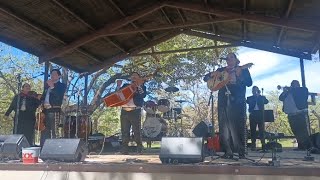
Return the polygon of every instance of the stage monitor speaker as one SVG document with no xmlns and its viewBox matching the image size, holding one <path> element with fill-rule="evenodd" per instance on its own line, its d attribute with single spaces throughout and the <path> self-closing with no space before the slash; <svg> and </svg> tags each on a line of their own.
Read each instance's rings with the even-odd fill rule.
<svg viewBox="0 0 320 180">
<path fill-rule="evenodd" d="M 192 132 L 194 133 L 196 137 L 207 137 L 208 135 L 208 128 L 207 124 L 203 121 L 201 121 L 193 130 Z"/>
<path fill-rule="evenodd" d="M 202 137 L 191 138 L 183 137 L 163 137 L 161 141 L 161 146 L 159 158 L 160 158 L 161 162 L 165 164 L 170 163 L 174 164 L 181 163 L 194 163 L 203 162 L 204 158 L 203 147 L 203 141 L 204 141 Z"/>
<path fill-rule="evenodd" d="M 68 162 L 77 162 L 84 161 L 85 158 L 88 153 L 88 150 L 83 140 L 79 139 L 47 139 L 44 144 L 40 154 L 40 158 L 44 161 L 50 160 Z"/>
<path fill-rule="evenodd" d="M 0 158 L 10 159 L 13 160 L 17 160 L 21 158 L 22 154 L 22 148 L 30 147 L 30 145 L 24 135 L 19 134 L 15 134 L 13 135 L 0 135 Z"/>
</svg>

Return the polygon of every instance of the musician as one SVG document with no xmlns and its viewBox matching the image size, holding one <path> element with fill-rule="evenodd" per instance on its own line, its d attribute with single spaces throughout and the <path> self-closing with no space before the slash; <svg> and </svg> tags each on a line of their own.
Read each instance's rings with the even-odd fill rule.
<svg viewBox="0 0 320 180">
<path fill-rule="evenodd" d="M 132 72 L 130 80 L 131 79 L 132 83 L 137 85 L 135 94 L 134 95 L 132 99 L 126 104 L 122 106 L 120 118 L 121 125 L 122 141 L 122 148 L 121 153 L 124 154 L 128 154 L 129 152 L 128 145 L 130 138 L 130 129 L 132 126 L 132 130 L 134 134 L 134 139 L 137 145 L 137 151 L 138 153 L 142 153 L 143 145 L 142 147 L 141 130 L 141 108 L 143 105 L 144 101 L 144 97 L 146 97 L 146 87 L 144 84 L 144 82 L 138 73 L 134 72 Z M 117 80 L 117 89 L 123 88 L 129 85 L 130 84 L 124 84 L 121 88 L 122 82 L 121 80 Z"/>
<path fill-rule="evenodd" d="M 59 69 L 52 69 L 50 73 L 50 79 L 46 82 L 44 91 L 42 95 L 41 99 L 43 102 L 44 111 L 45 115 L 45 125 L 46 129 L 41 132 L 41 137 L 40 144 L 42 147 L 46 139 L 51 138 L 55 138 L 57 137 L 58 129 L 61 123 L 60 122 L 60 115 L 61 107 L 63 100 L 64 94 L 66 90 L 66 84 L 63 83 L 59 81 L 61 77 L 61 73 Z"/>
<path fill-rule="evenodd" d="M 309 149 L 313 147 L 312 141 L 309 137 L 310 133 L 310 131 L 308 123 L 308 101 L 307 103 L 308 97 L 308 89 L 305 87 L 300 87 L 300 85 L 299 81 L 295 80 L 293 80 L 290 87 L 284 87 L 282 92 L 279 97 L 279 100 L 283 102 L 283 110 L 288 116 L 289 123 L 292 131 L 296 138 L 299 145 L 298 149 L 303 150 Z"/>
<path fill-rule="evenodd" d="M 245 158 L 245 134 L 246 112 L 246 86 L 248 87 L 252 85 L 252 81 L 251 76 L 247 68 L 242 68 L 239 64 L 240 62 L 234 53 L 229 53 L 226 59 L 228 66 L 217 69 L 215 72 L 207 74 L 204 78 L 205 81 L 207 81 L 212 77 L 220 74 L 224 71 L 229 73 L 230 78 L 227 84 L 219 90 L 218 95 L 218 114 L 219 130 L 221 142 L 222 147 L 225 153 L 222 157 L 225 158 L 233 158 L 233 152 L 239 152 L 239 158 Z"/>
<path fill-rule="evenodd" d="M 14 110 L 16 114 L 17 109 L 17 104 L 18 96 L 20 96 L 20 100 L 19 111 L 17 127 L 17 132 L 13 132 L 16 134 L 23 134 L 26 138 L 31 146 L 32 145 L 34 144 L 34 127 L 36 119 L 35 113 L 37 108 L 40 104 L 40 100 L 33 96 L 30 96 L 29 92 L 30 92 L 31 87 L 28 83 L 24 83 L 26 84 L 23 84 L 21 93 L 18 95 L 14 96 L 13 100 L 12 100 L 11 104 L 5 114 L 5 116 L 9 116 L 9 114 Z M 14 119 L 15 121 L 15 118 L 15 114 Z"/>
<path fill-rule="evenodd" d="M 263 114 L 262 114 L 264 110 L 264 105 L 268 103 L 269 101 L 265 98 L 267 97 L 260 95 L 261 91 L 260 90 L 257 86 L 253 86 L 252 89 L 252 94 L 254 95 L 247 97 L 246 101 L 249 106 L 249 110 L 248 110 L 250 114 L 249 116 L 250 124 L 251 140 L 252 144 L 251 146 L 251 150 L 254 151 L 256 150 L 256 128 L 258 124 L 259 133 L 259 135 L 261 142 L 262 146 L 262 150 L 265 151 L 265 132 L 264 134 L 265 128 L 265 123 Z"/>
</svg>

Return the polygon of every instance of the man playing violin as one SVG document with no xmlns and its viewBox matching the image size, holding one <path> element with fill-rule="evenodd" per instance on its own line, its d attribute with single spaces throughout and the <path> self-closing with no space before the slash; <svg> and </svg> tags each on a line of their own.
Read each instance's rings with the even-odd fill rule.
<svg viewBox="0 0 320 180">
<path fill-rule="evenodd" d="M 37 108 L 40 104 L 40 100 L 32 95 L 30 90 L 31 86 L 27 83 L 26 83 L 22 86 L 22 90 L 20 94 L 16 95 L 13 99 L 11 104 L 5 114 L 5 116 L 9 116 L 9 114 L 14 110 L 16 114 L 17 112 L 15 111 L 19 110 L 18 120 L 17 127 L 17 132 L 14 132 L 14 134 L 23 134 L 26 138 L 31 146 L 32 145 L 34 144 L 34 128 L 36 117 L 35 118 L 35 113 Z M 18 96 L 20 96 L 20 103 L 19 108 L 18 110 L 17 107 Z"/>
<path fill-rule="evenodd" d="M 224 86 L 218 91 L 218 117 L 220 138 L 222 147 L 225 153 L 222 158 L 233 158 L 233 152 L 239 152 L 239 158 L 245 158 L 245 135 L 246 127 L 245 129 L 246 121 L 246 86 L 249 87 L 252 85 L 252 81 L 251 76 L 247 68 L 242 68 L 239 64 L 240 62 L 234 53 L 229 53 L 226 59 L 227 63 L 227 67 L 218 68 L 215 72 L 209 73 L 204 77 L 204 81 L 208 81 L 212 76 L 218 76 L 225 71 L 229 74 L 228 83 Z"/>
<path fill-rule="evenodd" d="M 41 99 L 43 102 L 44 111 L 45 115 L 45 124 L 46 128 L 41 133 L 41 137 L 40 144 L 42 147 L 46 139 L 51 138 L 56 138 L 58 127 L 61 123 L 60 122 L 60 115 L 61 107 L 63 100 L 64 94 L 66 90 L 66 84 L 62 83 L 59 81 L 61 77 L 61 73 L 59 69 L 52 69 L 50 74 L 50 78 L 46 83 L 44 91 L 42 95 Z"/>
<path fill-rule="evenodd" d="M 144 101 L 145 96 L 146 98 L 146 87 L 144 84 L 144 79 L 140 77 L 139 73 L 133 72 L 130 78 L 132 82 L 136 86 L 136 90 L 134 94 L 132 99 L 126 104 L 122 106 L 121 111 L 120 120 L 121 124 L 122 142 L 122 148 L 121 153 L 123 154 L 127 154 L 129 153 L 129 149 L 128 144 L 130 140 L 130 131 L 131 127 L 134 134 L 134 139 L 137 145 L 137 153 L 141 153 L 143 148 L 142 144 L 141 133 L 141 106 L 142 108 Z M 117 80 L 117 88 L 118 90 L 127 86 L 131 84 L 124 84 L 121 88 L 122 82 L 122 80 Z"/>
</svg>

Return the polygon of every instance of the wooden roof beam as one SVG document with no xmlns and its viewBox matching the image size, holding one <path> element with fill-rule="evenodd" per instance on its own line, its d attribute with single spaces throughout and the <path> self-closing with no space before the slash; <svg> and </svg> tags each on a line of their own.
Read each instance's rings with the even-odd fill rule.
<svg viewBox="0 0 320 180">
<path fill-rule="evenodd" d="M 109 0 L 109 1 L 112 5 L 115 9 L 116 7 L 116 10 L 123 16 L 121 17 L 126 17 L 127 16 L 120 8 L 113 0 Z M 147 40 L 148 40 L 150 39 L 146 36 L 147 35 L 141 32 L 139 33 Z M 138 27 L 134 22 L 130 22 L 130 23 L 133 27 L 137 29 Z"/>
<path fill-rule="evenodd" d="M 196 51 L 212 49 L 226 48 L 230 47 L 234 47 L 235 46 L 230 44 L 228 45 L 224 45 L 210 46 L 204 47 L 192 48 L 180 49 L 176 50 L 160 51 L 156 51 L 149 53 L 141 53 L 133 55 L 131 55 L 131 57 L 140 56 L 154 55 L 163 54 L 178 53 L 185 52 Z"/>
<path fill-rule="evenodd" d="M 210 5 L 204 6 L 198 3 L 182 2 L 171 1 L 167 0 L 169 1 L 164 1 L 164 5 L 168 7 L 182 9 L 201 13 L 208 14 L 212 14 L 217 16 L 228 17 L 238 17 L 243 20 L 254 22 L 282 27 L 298 30 L 301 30 L 311 32 L 320 31 L 320 27 L 313 24 L 306 23 L 302 22 L 298 22 L 293 20 L 279 18 L 275 18 L 258 15 L 248 14 L 235 13 L 230 11 L 225 10 L 209 6 Z"/>
<path fill-rule="evenodd" d="M 216 18 L 212 20 L 208 21 L 191 22 L 187 23 L 182 23 L 171 25 L 163 25 L 158 27 L 142 28 L 131 30 L 121 30 L 115 31 L 108 33 L 103 34 L 103 36 L 115 36 L 119 35 L 136 33 L 143 32 L 159 31 L 162 30 L 174 29 L 190 27 L 202 25 L 213 24 L 211 23 L 225 22 L 239 20 L 239 18 L 229 17 L 225 17 L 221 18 Z"/>
<path fill-rule="evenodd" d="M 183 23 L 187 22 L 186 21 L 186 20 L 182 13 L 180 9 L 176 8 L 177 11 Z"/>
<path fill-rule="evenodd" d="M 168 23 L 172 25 L 173 23 L 167 15 L 164 9 L 162 8 L 160 8 L 160 9 L 162 13 L 165 17 Z"/>
<path fill-rule="evenodd" d="M 284 18 L 287 19 L 289 17 L 294 1 L 295 0 L 290 0 L 288 6 L 288 7 L 285 14 Z M 280 30 L 276 44 L 278 46 L 279 46 L 283 36 L 284 32 L 286 29 L 287 28 L 281 27 L 281 30 Z"/>
<path fill-rule="evenodd" d="M 91 30 L 95 31 L 96 29 L 92 26 L 86 22 L 80 17 L 68 8 L 66 7 L 57 0 L 52 0 L 53 4 L 54 3 L 67 12 L 73 17 L 79 21 L 84 25 L 90 29 Z M 124 48 L 120 47 L 122 46 L 120 45 L 110 38 L 109 37 L 105 37 L 102 39 L 104 39 L 109 43 L 110 43 L 117 48 L 123 52 L 126 52 Z"/>
<path fill-rule="evenodd" d="M 216 35 L 212 34 L 205 33 L 194 31 L 185 31 L 184 33 L 188 35 L 200 37 L 218 41 L 230 43 L 234 45 L 235 46 L 243 46 L 255 49 L 257 49 L 271 52 L 281 54 L 304 59 L 311 60 L 311 53 L 307 53 L 299 52 L 287 49 L 283 49 L 275 47 L 251 42 L 247 42 L 236 40 L 229 38 Z"/>
<path fill-rule="evenodd" d="M 0 11 L 5 14 L 12 17 L 13 18 L 34 29 L 40 33 L 41 33 L 59 42 L 64 45 L 66 45 L 66 42 L 65 42 L 56 36 L 50 33 L 36 25 L 32 22 L 21 16 L 17 15 L 9 9 L 6 8 L 0 5 Z M 103 60 L 98 59 L 92 55 L 88 53 L 83 50 L 79 49 L 75 49 L 75 50 L 83 55 L 84 55 L 93 60 L 100 63 Z"/>
<path fill-rule="evenodd" d="M 103 62 L 102 66 L 105 67 L 110 67 L 115 63 L 119 61 L 127 58 L 147 49 L 160 43 L 168 40 L 182 33 L 182 31 L 180 30 L 174 30 L 167 32 L 167 34 L 157 39 L 150 41 L 147 43 L 138 47 L 129 50 L 129 53 L 122 53 L 117 55 L 113 57 L 107 61 Z M 93 68 L 92 69 L 91 67 L 90 72 L 94 72 L 102 68 L 101 67 L 101 66 Z"/>
<path fill-rule="evenodd" d="M 241 26 L 242 30 L 242 39 L 245 40 L 247 39 L 247 25 L 245 20 L 242 20 Z M 243 3 L 242 10 L 242 14 L 245 14 L 247 10 L 247 0 L 243 0 L 242 5 Z"/>
<path fill-rule="evenodd" d="M 58 48 L 48 53 L 43 56 L 41 56 L 39 62 L 49 61 L 50 60 L 56 57 L 62 56 L 66 53 L 71 51 L 87 43 L 99 38 L 104 37 L 104 34 L 107 33 L 111 32 L 120 28 L 132 22 L 149 14 L 160 9 L 164 5 L 160 3 L 153 3 L 153 4 L 146 8 L 140 11 L 133 15 L 125 17 L 125 18 L 118 20 L 116 20 L 112 22 L 107 24 L 103 27 L 93 32 L 83 36 L 67 45 L 60 48 Z"/>
</svg>

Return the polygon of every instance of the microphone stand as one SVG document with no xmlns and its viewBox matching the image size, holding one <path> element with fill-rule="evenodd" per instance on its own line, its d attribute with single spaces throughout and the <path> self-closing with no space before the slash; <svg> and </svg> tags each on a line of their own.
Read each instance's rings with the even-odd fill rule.
<svg viewBox="0 0 320 180">
<path fill-rule="evenodd" d="M 21 78 L 21 74 L 18 74 L 17 77 L 18 82 L 17 87 L 17 100 L 16 109 L 14 123 L 14 134 L 17 134 L 18 128 L 19 113 L 20 111 L 20 102 L 21 98 L 20 94 L 22 83 Z"/>
</svg>

